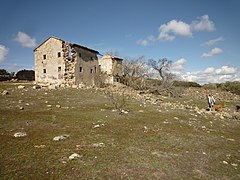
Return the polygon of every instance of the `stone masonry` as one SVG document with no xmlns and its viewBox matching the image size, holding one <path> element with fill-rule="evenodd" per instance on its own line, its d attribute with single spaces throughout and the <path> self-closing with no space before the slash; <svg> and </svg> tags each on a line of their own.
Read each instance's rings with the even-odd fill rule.
<svg viewBox="0 0 240 180">
<path fill-rule="evenodd" d="M 97 54 L 99 54 L 99 52 L 81 45 L 68 43 L 61 39 L 54 37 L 50 37 L 36 48 L 34 49 L 35 67 L 35 81 L 38 83 L 44 83 L 70 86 L 83 84 L 89 86 L 95 85 L 96 77 L 98 77 L 100 73 L 98 62 Z"/>
</svg>

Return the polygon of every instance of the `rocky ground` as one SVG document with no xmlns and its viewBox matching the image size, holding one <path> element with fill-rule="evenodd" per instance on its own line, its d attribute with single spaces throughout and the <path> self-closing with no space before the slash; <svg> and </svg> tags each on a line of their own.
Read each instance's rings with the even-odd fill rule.
<svg viewBox="0 0 240 180">
<path fill-rule="evenodd" d="M 211 91 L 199 88 L 189 88 L 184 90 L 182 97 L 174 98 L 149 94 L 131 89 L 119 84 L 106 89 L 80 88 L 68 88 L 64 87 L 60 88 L 44 86 L 44 87 L 29 83 L 0 83 L 0 160 L 1 164 L 0 175 L 1 179 L 115 179 L 239 179 L 240 153 L 239 139 L 240 135 L 240 116 L 236 109 L 239 104 L 239 96 L 227 92 Z M 207 104 L 205 96 L 210 93 L 216 98 L 216 105 L 225 105 L 220 111 L 207 111 Z M 106 95 L 106 91 L 112 92 L 114 97 L 120 102 L 123 96 L 126 102 L 120 110 L 116 109 L 111 98 Z"/>
</svg>

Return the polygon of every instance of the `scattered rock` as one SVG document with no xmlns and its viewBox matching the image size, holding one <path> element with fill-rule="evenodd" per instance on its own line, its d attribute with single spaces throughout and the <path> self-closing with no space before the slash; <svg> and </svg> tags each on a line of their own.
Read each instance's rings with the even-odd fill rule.
<svg viewBox="0 0 240 180">
<path fill-rule="evenodd" d="M 76 88 L 75 89 L 79 87 L 76 85 L 72 85 L 72 88 Z"/>
<path fill-rule="evenodd" d="M 70 136 L 66 134 L 64 135 L 57 136 L 53 138 L 53 141 L 59 141 L 67 139 L 67 138 Z"/>
<path fill-rule="evenodd" d="M 98 128 L 102 126 L 102 127 L 106 125 L 103 123 L 101 124 L 96 124 L 92 127 L 94 128 Z"/>
<path fill-rule="evenodd" d="M 121 110 L 121 113 L 127 114 L 130 113 L 126 110 Z"/>
<path fill-rule="evenodd" d="M 14 134 L 14 137 L 17 137 L 15 138 L 20 137 L 24 137 L 28 135 L 24 132 L 18 132 Z"/>
<path fill-rule="evenodd" d="M 148 130 L 147 126 L 144 126 L 144 131 L 145 133 L 149 131 Z"/>
<path fill-rule="evenodd" d="M 105 144 L 103 143 L 94 143 L 93 142 L 92 147 L 105 147 Z"/>
<path fill-rule="evenodd" d="M 93 128 L 99 128 L 100 126 L 98 123 L 96 126 L 95 124 Z"/>
<path fill-rule="evenodd" d="M 8 95 L 10 93 L 6 90 L 5 90 L 0 94 L 4 95 Z"/>
<path fill-rule="evenodd" d="M 20 110 L 24 110 L 24 107 L 20 106 L 19 108 Z"/>
<path fill-rule="evenodd" d="M 82 156 L 76 153 L 74 153 L 68 157 L 70 158 L 68 159 L 72 160 L 77 159 L 82 157 Z"/>
<path fill-rule="evenodd" d="M 56 105 L 57 108 L 61 108 L 61 105 Z"/>
<path fill-rule="evenodd" d="M 36 145 L 33 147 L 38 148 L 43 148 L 47 146 L 45 145 Z"/>
<path fill-rule="evenodd" d="M 223 164 L 228 164 L 228 162 L 227 161 L 223 161 L 222 160 Z"/>
<path fill-rule="evenodd" d="M 53 106 L 51 105 L 47 105 L 48 108 L 51 108 Z"/>
<path fill-rule="evenodd" d="M 19 84 L 18 89 L 24 89 L 25 87 L 26 86 L 20 85 Z"/>
<path fill-rule="evenodd" d="M 33 89 L 41 89 L 41 86 L 39 85 L 35 85 L 34 84 Z"/>
<path fill-rule="evenodd" d="M 238 165 L 239 164 L 233 163 L 231 163 L 232 166 L 237 167 Z"/>
</svg>

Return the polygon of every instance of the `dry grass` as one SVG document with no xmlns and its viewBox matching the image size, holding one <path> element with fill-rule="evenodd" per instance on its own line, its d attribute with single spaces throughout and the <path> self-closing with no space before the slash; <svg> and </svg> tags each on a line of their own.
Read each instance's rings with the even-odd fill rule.
<svg viewBox="0 0 240 180">
<path fill-rule="evenodd" d="M 158 107 L 152 105 L 140 106 L 139 102 L 133 100 L 128 102 L 129 113 L 120 116 L 118 112 L 112 112 L 113 107 L 103 93 L 92 89 L 84 90 L 71 89 L 51 90 L 33 90 L 31 84 L 25 84 L 26 89 L 17 89 L 18 84 L 0 83 L 0 92 L 6 89 L 11 94 L 0 97 L 0 179 L 107 179 L 207 179 L 240 179 L 240 146 L 239 142 L 240 132 L 240 121 L 229 119 L 223 120 L 211 115 L 203 116 L 191 113 L 187 110 L 162 109 L 160 113 Z M 52 140 L 54 136 L 69 134 L 69 138 L 63 141 L 56 142 Z M 14 133 L 20 131 L 27 132 L 27 137 L 15 138 Z M 73 152 L 83 156 L 75 160 L 67 159 Z M 204 102 L 197 101 L 197 105 L 204 107 Z M 105 145 L 96 148 L 95 143 L 102 143 Z M 176 101 L 176 99 L 168 99 L 165 101 Z M 178 99 L 180 103 L 188 100 Z M 61 109 L 55 106 L 61 104 Z M 19 110 L 20 105 L 25 110 Z M 190 105 L 195 105 L 193 100 Z M 46 105 L 52 105 L 51 109 Z"/>
</svg>

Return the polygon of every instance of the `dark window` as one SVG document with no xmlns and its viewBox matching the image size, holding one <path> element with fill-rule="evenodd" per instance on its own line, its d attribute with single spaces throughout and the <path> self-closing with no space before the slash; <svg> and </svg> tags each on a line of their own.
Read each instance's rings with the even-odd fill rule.
<svg viewBox="0 0 240 180">
<path fill-rule="evenodd" d="M 83 69 L 82 68 L 81 66 L 79 70 L 81 73 Z"/>
<path fill-rule="evenodd" d="M 46 73 L 46 69 L 43 69 L 43 73 Z"/>
<path fill-rule="evenodd" d="M 93 57 L 91 57 L 91 60 L 93 60 Z"/>
<path fill-rule="evenodd" d="M 93 73 L 93 69 L 90 69 L 90 73 L 92 74 Z"/>
<path fill-rule="evenodd" d="M 81 53 L 79 53 L 79 57 L 82 57 Z"/>
<path fill-rule="evenodd" d="M 46 59 L 46 55 L 43 55 L 43 59 Z"/>
<path fill-rule="evenodd" d="M 58 52 L 58 57 L 61 57 L 61 52 Z"/>
<path fill-rule="evenodd" d="M 95 72 L 94 70 L 95 74 L 97 71 L 96 65 L 94 68 Z"/>
<path fill-rule="evenodd" d="M 58 67 L 58 72 L 61 72 L 61 67 Z"/>
</svg>

